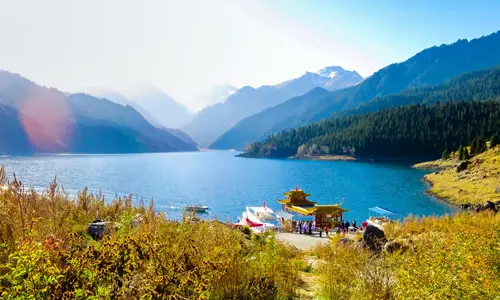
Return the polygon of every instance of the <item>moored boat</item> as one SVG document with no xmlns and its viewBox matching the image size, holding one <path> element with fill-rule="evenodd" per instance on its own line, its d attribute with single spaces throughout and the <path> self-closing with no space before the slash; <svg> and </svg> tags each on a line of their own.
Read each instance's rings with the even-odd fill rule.
<svg viewBox="0 0 500 300">
<path fill-rule="evenodd" d="M 375 226 L 381 229 L 383 229 L 384 225 L 392 221 L 390 220 L 396 218 L 399 214 L 386 208 L 378 207 L 380 206 L 374 206 L 376 207 L 369 208 L 370 214 L 370 215 L 366 222 L 369 225 Z"/>
<path fill-rule="evenodd" d="M 186 205 L 185 210 L 188 211 L 202 213 L 206 213 L 209 208 L 209 207 L 199 204 L 195 204 L 197 205 Z"/>
</svg>

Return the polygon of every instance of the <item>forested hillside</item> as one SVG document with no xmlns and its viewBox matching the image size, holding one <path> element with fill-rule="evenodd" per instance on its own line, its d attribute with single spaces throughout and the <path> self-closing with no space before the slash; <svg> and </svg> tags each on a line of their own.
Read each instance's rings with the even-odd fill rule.
<svg viewBox="0 0 500 300">
<path fill-rule="evenodd" d="M 427 106 L 419 104 L 389 109 L 369 114 L 345 116 L 290 130 L 269 137 L 264 141 L 250 145 L 243 156 L 252 157 L 278 157 L 321 155 L 350 155 L 362 158 L 434 157 L 439 158 L 444 148 L 455 149 L 462 145 L 468 144 L 477 136 L 483 136 L 488 138 L 495 133 L 500 133 L 500 101 L 490 101 L 456 102 Z"/>
<path fill-rule="evenodd" d="M 453 44 L 437 46 L 424 50 L 404 62 L 392 64 L 378 71 L 356 86 L 332 92 L 327 95 L 314 96 L 312 92 L 301 97 L 294 98 L 274 107 L 265 110 L 255 115 L 242 120 L 213 143 L 211 147 L 218 149 L 243 148 L 250 143 L 264 139 L 268 135 L 292 128 L 326 119 L 336 112 L 354 108 L 376 97 L 386 95 L 398 93 L 407 89 L 439 84 L 456 76 L 465 73 L 500 66 L 500 31 L 490 35 L 469 41 L 465 40 L 460 40 Z"/>
<path fill-rule="evenodd" d="M 434 104 L 438 102 L 450 102 L 463 100 L 466 101 L 494 99 L 500 96 L 500 66 L 496 68 L 467 73 L 458 76 L 442 84 L 428 87 L 409 89 L 398 94 L 377 97 L 365 104 L 363 104 L 357 108 L 339 113 L 336 115 L 345 114 L 359 114 L 377 111 L 388 108 L 413 104 Z"/>
</svg>

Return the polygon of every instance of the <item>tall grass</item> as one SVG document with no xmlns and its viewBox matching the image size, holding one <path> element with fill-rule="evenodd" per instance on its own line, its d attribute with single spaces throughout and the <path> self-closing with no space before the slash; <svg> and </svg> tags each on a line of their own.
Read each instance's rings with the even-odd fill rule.
<svg viewBox="0 0 500 300">
<path fill-rule="evenodd" d="M 220 222 L 172 222 L 162 214 L 155 213 L 153 205 L 146 208 L 142 205 L 134 206 L 130 197 L 118 198 L 108 203 L 102 195 L 89 194 L 85 188 L 74 200 L 68 197 L 55 181 L 42 193 L 27 188 L 16 178 L 8 182 L 4 170 L 0 168 L 0 184 L 10 186 L 0 193 L 0 298 L 5 299 L 112 299 L 165 299 L 283 299 L 295 296 L 295 284 L 298 280 L 300 253 L 284 245 L 279 245 L 272 234 L 249 236 Z M 85 233 L 87 224 L 96 218 L 117 223 L 117 229 L 100 241 L 94 241 Z M 139 226 L 131 226 L 131 222 L 137 214 L 143 216 Z"/>
<path fill-rule="evenodd" d="M 357 246 L 346 246 L 333 243 L 314 252 L 326 261 L 319 269 L 321 284 L 320 297 L 329 299 L 500 299 L 500 214 L 485 213 L 473 214 L 462 213 L 454 216 L 415 218 L 410 218 L 401 223 L 395 223 L 385 230 L 391 242 L 400 244 L 402 250 L 393 252 L 385 251 L 376 255 Z"/>
</svg>

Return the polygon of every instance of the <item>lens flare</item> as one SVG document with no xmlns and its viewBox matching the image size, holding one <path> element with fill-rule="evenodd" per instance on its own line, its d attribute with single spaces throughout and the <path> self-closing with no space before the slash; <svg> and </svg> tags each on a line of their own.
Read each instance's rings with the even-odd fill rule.
<svg viewBox="0 0 500 300">
<path fill-rule="evenodd" d="M 27 94 L 20 111 L 22 123 L 30 141 L 36 151 L 43 152 L 62 152 L 67 151 L 70 144 L 73 131 L 73 125 L 72 114 L 68 102 L 64 94 L 54 90 L 34 89 Z"/>
</svg>

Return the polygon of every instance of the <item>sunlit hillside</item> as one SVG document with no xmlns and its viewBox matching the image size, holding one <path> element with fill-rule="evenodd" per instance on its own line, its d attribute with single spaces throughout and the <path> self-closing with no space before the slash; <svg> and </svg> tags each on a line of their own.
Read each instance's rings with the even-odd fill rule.
<svg viewBox="0 0 500 300">
<path fill-rule="evenodd" d="M 457 167 L 462 163 L 454 153 L 450 159 L 416 165 L 416 167 L 423 167 L 428 166 L 442 169 L 425 176 L 425 180 L 431 184 L 430 192 L 440 198 L 442 198 L 454 204 L 482 204 L 488 201 L 500 201 L 500 145 L 483 153 L 482 153 L 471 158 L 465 170 L 458 172 Z"/>
</svg>

